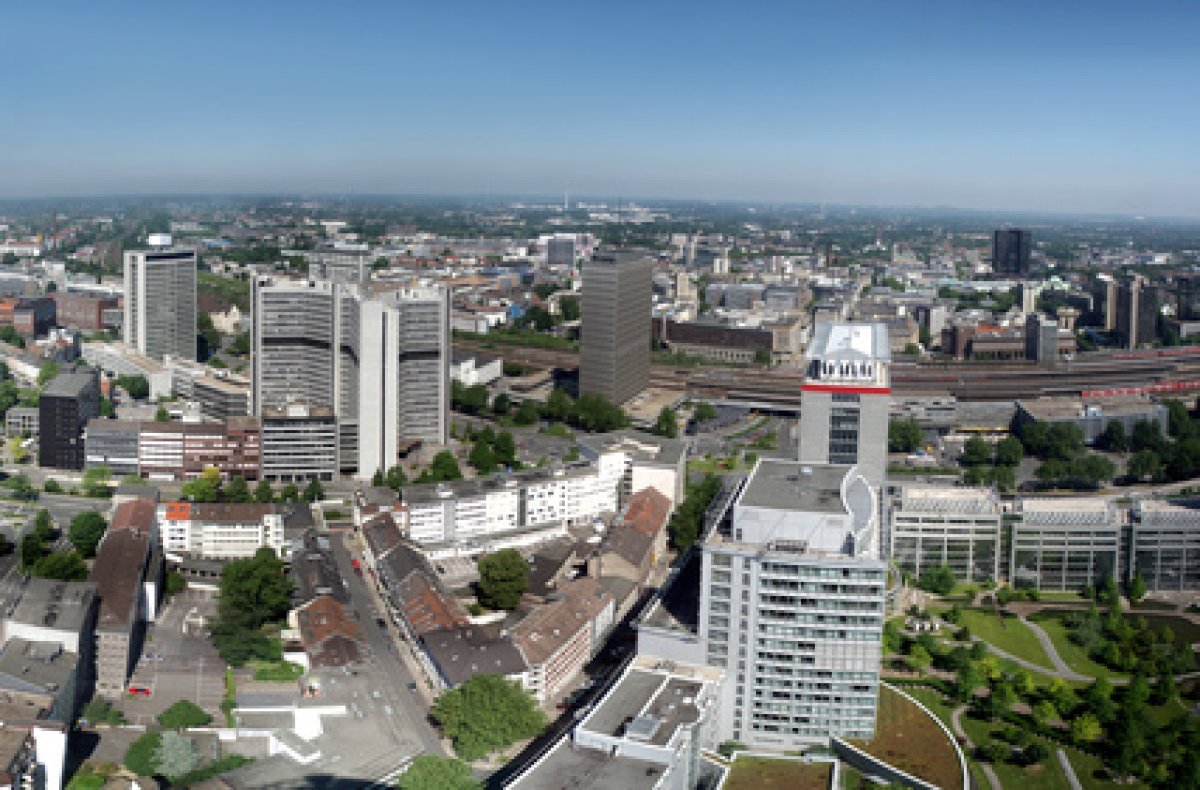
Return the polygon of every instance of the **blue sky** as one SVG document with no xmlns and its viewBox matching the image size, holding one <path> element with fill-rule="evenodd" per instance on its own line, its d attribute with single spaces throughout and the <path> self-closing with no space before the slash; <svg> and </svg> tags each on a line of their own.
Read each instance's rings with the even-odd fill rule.
<svg viewBox="0 0 1200 790">
<path fill-rule="evenodd" d="M 0 74 L 6 75 L 0 122 L 0 197 L 180 192 L 524 193 L 734 199 L 1200 216 L 1200 4 L 1179 2 L 947 2 L 630 3 L 175 2 L 114 2 L 8 3 L 0 29 Z"/>
</svg>

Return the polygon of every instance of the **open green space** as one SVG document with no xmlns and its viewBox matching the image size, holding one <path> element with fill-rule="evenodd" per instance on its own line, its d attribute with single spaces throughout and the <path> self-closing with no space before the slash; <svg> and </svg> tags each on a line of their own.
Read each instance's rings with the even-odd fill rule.
<svg viewBox="0 0 1200 790">
<path fill-rule="evenodd" d="M 1127 790 L 1133 785 L 1111 781 L 1104 769 L 1103 762 L 1098 756 L 1075 749 L 1066 749 L 1067 757 L 1081 785 L 1087 790 Z"/>
<path fill-rule="evenodd" d="M 937 691 L 928 688 L 912 687 L 907 687 L 903 690 L 923 704 L 941 720 L 952 733 L 953 731 L 953 703 Z M 968 767 L 971 773 L 975 786 L 982 788 L 988 788 L 986 779 L 978 763 L 967 753 Z"/>
<path fill-rule="evenodd" d="M 1005 616 L 1003 621 L 993 612 L 975 609 L 964 609 L 961 614 L 960 625 L 968 627 L 975 636 L 1013 655 L 1048 669 L 1052 669 L 1052 664 L 1034 633 L 1014 616 Z"/>
<path fill-rule="evenodd" d="M 723 787 L 727 790 L 823 790 L 829 787 L 833 767 L 828 763 L 804 763 L 797 761 L 755 757 L 740 757 L 734 761 L 727 780 Z"/>
<path fill-rule="evenodd" d="M 853 741 L 858 748 L 910 774 L 948 790 L 961 787 L 961 774 L 954 746 L 936 722 L 920 708 L 890 688 L 880 688 L 875 737 L 869 742 Z"/>
<path fill-rule="evenodd" d="M 1085 649 L 1071 640 L 1069 636 L 1069 630 L 1063 621 L 1065 613 L 1056 611 L 1043 611 L 1031 618 L 1047 633 L 1054 645 L 1057 653 L 1073 671 L 1092 677 L 1102 677 L 1109 678 L 1122 676 L 1120 674 L 1092 660 Z"/>
<path fill-rule="evenodd" d="M 301 665 L 284 661 L 275 662 L 253 661 L 249 663 L 254 671 L 254 679 L 258 681 L 279 682 L 289 682 L 297 680 L 304 674 L 304 669 Z"/>
<path fill-rule="evenodd" d="M 1043 763 L 1023 767 L 1007 762 L 991 763 L 1004 789 L 1013 788 L 1017 790 L 1070 790 L 1070 786 L 1055 753 L 1057 745 L 1048 741 L 1044 741 L 1052 753 Z M 1000 733 L 1010 725 L 998 722 L 985 722 L 965 713 L 962 719 L 963 728 L 974 744 L 981 745 L 994 740 L 1000 741 Z"/>
</svg>

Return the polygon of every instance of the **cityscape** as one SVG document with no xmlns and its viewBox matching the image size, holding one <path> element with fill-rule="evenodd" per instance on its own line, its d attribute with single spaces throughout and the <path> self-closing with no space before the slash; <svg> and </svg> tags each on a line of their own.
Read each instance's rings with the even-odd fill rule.
<svg viewBox="0 0 1200 790">
<path fill-rule="evenodd" d="M 52 42 L 15 44 L 29 75 L 9 98 L 28 111 L 0 140 L 0 420 L 0 790 L 399 788 L 403 790 L 940 790 L 1200 788 L 1200 233 L 1195 108 L 1176 107 L 1196 69 L 1194 8 L 1164 2 L 1140 12 L 1101 2 L 1084 17 L 1019 3 L 1009 12 L 936 3 L 917 10 L 758 7 L 760 34 L 726 9 L 627 10 L 408 8 L 365 2 L 339 11 L 259 8 L 168 9 L 157 19 L 80 7 Z M 1001 115 L 998 88 L 1023 87 L 1029 116 L 973 125 L 978 103 Z M 49 11 L 14 8 L 11 23 L 46 30 Z"/>
</svg>

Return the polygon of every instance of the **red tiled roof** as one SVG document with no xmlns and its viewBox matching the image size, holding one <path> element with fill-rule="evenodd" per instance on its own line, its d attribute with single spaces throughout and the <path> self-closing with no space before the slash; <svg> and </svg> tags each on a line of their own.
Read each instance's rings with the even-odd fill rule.
<svg viewBox="0 0 1200 790">
<path fill-rule="evenodd" d="M 650 537 L 655 537 L 666 527 L 671 511 L 671 501 L 654 487 L 647 487 L 630 496 L 622 525 Z"/>
</svg>

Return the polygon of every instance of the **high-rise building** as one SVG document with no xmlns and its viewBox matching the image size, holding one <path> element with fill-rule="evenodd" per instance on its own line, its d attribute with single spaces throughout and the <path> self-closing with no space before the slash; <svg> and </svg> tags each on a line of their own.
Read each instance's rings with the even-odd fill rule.
<svg viewBox="0 0 1200 790">
<path fill-rule="evenodd" d="M 995 230 L 993 238 L 992 259 L 993 272 L 998 275 L 1010 275 L 1023 276 L 1030 271 L 1031 234 L 1028 230 L 1012 229 Z"/>
<path fill-rule="evenodd" d="M 423 441 L 444 445 L 448 437 L 450 329 L 448 292 L 440 287 L 409 287 L 374 296 L 354 285 L 312 280 L 299 281 L 260 277 L 253 284 L 252 344 L 253 348 L 253 406 L 256 416 L 297 405 L 330 410 L 336 417 L 339 435 L 339 465 L 343 472 L 370 478 L 378 469 L 393 466 L 405 441 Z"/>
<path fill-rule="evenodd" d="M 166 355 L 195 360 L 197 356 L 196 254 L 194 250 L 172 248 L 169 236 L 152 234 L 150 240 L 152 250 L 128 251 L 124 253 L 124 312 L 123 339 L 140 353 L 161 362 Z"/>
<path fill-rule="evenodd" d="M 806 376 L 802 389 L 799 461 L 810 464 L 854 464 L 876 492 L 883 491 L 887 464 L 886 441 L 890 400 L 890 355 L 888 330 L 885 324 L 822 323 L 817 325 L 808 348 Z"/>
<path fill-rule="evenodd" d="M 622 404 L 640 393 L 648 386 L 651 330 L 652 274 L 650 260 L 638 254 L 618 252 L 597 254 L 583 266 L 583 279 L 581 312 L 582 330 L 579 383 L 579 394 L 599 394 L 615 404 Z"/>
<path fill-rule="evenodd" d="M 1041 365 L 1049 367 L 1056 365 L 1058 361 L 1059 333 L 1058 321 L 1037 313 L 1030 313 L 1026 319 L 1025 332 L 1025 356 L 1027 360 L 1037 362 Z"/>
<path fill-rule="evenodd" d="M 574 234 L 557 234 L 546 241 L 546 253 L 547 267 L 569 267 L 575 265 L 576 241 Z"/>
<path fill-rule="evenodd" d="M 1188 321 L 1200 320 L 1200 274 L 1189 274 L 1178 277 L 1175 282 L 1175 291 L 1177 298 L 1176 316 L 1181 320 Z"/>
<path fill-rule="evenodd" d="M 84 429 L 88 421 L 100 415 L 100 392 L 98 371 L 91 369 L 58 374 L 39 395 L 39 467 L 83 470 L 85 463 Z"/>
<path fill-rule="evenodd" d="M 830 736 L 868 739 L 874 736 L 879 686 L 887 568 L 878 555 L 880 510 L 876 492 L 855 466 L 805 463 L 773 459 L 759 461 L 734 503 L 729 529 L 714 531 L 704 540 L 699 631 L 708 664 L 726 671 L 717 723 L 718 741 L 733 740 L 755 747 L 780 750 L 827 742 Z"/>
<path fill-rule="evenodd" d="M 1152 344 L 1158 337 L 1158 321 L 1161 307 L 1158 289 L 1138 274 L 1119 282 L 1116 291 L 1116 321 L 1115 330 L 1123 345 L 1130 349 Z"/>
</svg>

